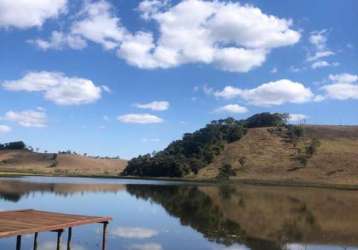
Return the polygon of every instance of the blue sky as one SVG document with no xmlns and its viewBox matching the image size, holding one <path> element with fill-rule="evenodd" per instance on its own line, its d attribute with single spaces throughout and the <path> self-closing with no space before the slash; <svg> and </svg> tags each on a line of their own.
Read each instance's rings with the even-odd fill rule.
<svg viewBox="0 0 358 250">
<path fill-rule="evenodd" d="M 304 121 L 314 124 L 358 124 L 357 102 L 358 98 L 358 33 L 355 27 L 358 22 L 358 2 L 354 0 L 338 1 L 319 0 L 315 1 L 214 1 L 193 0 L 173 1 L 145 0 L 141 1 L 109 0 L 66 0 L 18 1 L 0 0 L 0 141 L 23 140 L 28 144 L 43 150 L 54 151 L 69 149 L 94 155 L 117 155 L 126 158 L 164 148 L 170 142 L 181 137 L 183 133 L 196 130 L 212 120 L 232 116 L 238 119 L 247 117 L 258 112 L 290 112 L 293 123 Z"/>
</svg>

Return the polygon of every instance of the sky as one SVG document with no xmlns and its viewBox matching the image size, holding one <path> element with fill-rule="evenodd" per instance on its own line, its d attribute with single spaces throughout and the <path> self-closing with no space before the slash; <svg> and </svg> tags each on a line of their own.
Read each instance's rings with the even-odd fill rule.
<svg viewBox="0 0 358 250">
<path fill-rule="evenodd" d="M 274 1 L 256 0 L 249 1 L 159 0 L 0 0 L 0 142 L 20 140 L 42 151 L 71 150 L 92 155 L 119 156 L 126 159 L 165 148 L 171 141 L 179 139 L 185 132 L 193 132 L 213 120 L 229 117 L 242 119 L 259 112 L 290 112 L 290 123 L 358 125 L 358 30 L 358 2 L 354 0 L 337 1 L 329 0 Z"/>
</svg>

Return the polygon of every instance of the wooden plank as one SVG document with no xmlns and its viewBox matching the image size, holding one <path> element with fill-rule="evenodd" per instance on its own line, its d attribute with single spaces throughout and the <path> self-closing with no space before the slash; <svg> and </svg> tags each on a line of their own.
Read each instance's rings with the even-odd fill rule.
<svg viewBox="0 0 358 250">
<path fill-rule="evenodd" d="M 77 226 L 88 224 L 109 222 L 112 219 L 109 217 L 87 216 L 81 215 L 65 214 L 59 213 L 40 211 L 34 210 L 19 210 L 17 211 L 10 211 L 0 212 L 0 238 L 8 237 L 27 234 L 31 234 L 40 232 L 62 230 L 72 227 Z"/>
</svg>

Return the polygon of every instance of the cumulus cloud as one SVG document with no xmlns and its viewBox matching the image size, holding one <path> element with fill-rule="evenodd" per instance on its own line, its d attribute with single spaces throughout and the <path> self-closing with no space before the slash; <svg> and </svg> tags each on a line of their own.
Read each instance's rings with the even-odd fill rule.
<svg viewBox="0 0 358 250">
<path fill-rule="evenodd" d="M 338 74 L 332 75 L 334 74 L 329 75 L 329 79 L 334 82 L 338 82 L 351 83 L 357 83 L 358 81 L 358 75 L 356 75 L 345 73 L 341 73 L 343 74 Z"/>
<path fill-rule="evenodd" d="M 341 100 L 346 100 L 351 99 L 358 100 L 358 75 L 354 75 L 345 73 L 344 74 L 330 75 L 329 78 L 330 79 L 332 83 L 330 84 L 325 85 L 321 88 L 324 92 L 324 98 L 327 98 Z"/>
<path fill-rule="evenodd" d="M 146 228 L 136 227 L 118 227 L 114 229 L 113 229 L 111 233 L 114 235 L 122 238 L 139 239 L 151 238 L 157 235 L 159 233 L 155 230 Z"/>
<path fill-rule="evenodd" d="M 10 129 L 12 128 L 6 125 L 0 125 L 0 134 L 3 134 L 11 132 L 12 129 Z"/>
<path fill-rule="evenodd" d="M 297 122 L 301 122 L 307 119 L 309 117 L 303 114 L 289 114 L 289 116 L 288 121 L 293 123 Z"/>
<path fill-rule="evenodd" d="M 8 81 L 3 81 L 2 86 L 6 89 L 12 91 L 42 92 L 46 99 L 60 105 L 77 105 L 91 103 L 96 101 L 101 98 L 101 88 L 96 86 L 91 80 L 75 77 L 68 77 L 62 73 L 54 72 L 41 71 L 39 72 L 29 72 L 22 78 L 18 80 Z"/>
<path fill-rule="evenodd" d="M 163 123 L 163 119 L 157 116 L 145 113 L 142 114 L 128 114 L 120 116 L 117 117 L 118 120 L 123 123 L 146 124 L 159 123 Z"/>
<path fill-rule="evenodd" d="M 214 92 L 214 96 L 219 97 L 225 98 L 226 99 L 230 99 L 234 98 L 238 96 L 242 93 L 242 90 L 238 88 L 231 86 L 226 86 L 222 91 L 218 91 Z"/>
<path fill-rule="evenodd" d="M 41 27 L 47 19 L 59 17 L 58 16 L 62 13 L 66 12 L 67 0 L 43 0 L 39 1 L 17 0 L 0 0 L 0 27 L 6 27 L 4 28 L 12 27 L 25 29 L 26 28 L 37 27 Z"/>
<path fill-rule="evenodd" d="M 115 49 L 118 56 L 123 59 L 129 64 L 143 69 L 168 68 L 174 67 L 184 64 L 194 63 L 211 64 L 223 70 L 235 72 L 247 72 L 263 64 L 271 50 L 275 48 L 292 45 L 298 42 L 300 38 L 300 33 L 292 28 L 292 20 L 281 18 L 263 13 L 260 9 L 251 5 L 243 5 L 239 3 L 219 1 L 189 0 L 180 2 L 175 5 L 170 6 L 169 1 L 145 0 L 140 3 L 138 8 L 143 18 L 156 24 L 158 31 L 139 31 L 131 32 L 122 25 L 119 18 L 114 14 L 112 6 L 105 0 L 95 2 L 86 2 L 84 9 L 80 12 L 79 16 L 71 25 L 68 35 L 51 37 L 49 41 L 39 39 L 34 43 L 44 49 L 53 48 L 60 48 L 67 44 L 73 48 L 83 48 L 86 44 L 83 40 L 88 40 L 102 45 L 106 49 Z M 75 40 L 71 45 L 69 41 Z"/>
<path fill-rule="evenodd" d="M 73 23 L 71 27 L 71 34 L 80 36 L 84 38 L 93 42 L 101 44 L 105 49 L 113 49 L 117 47 L 122 39 L 126 31 L 120 23 L 120 19 L 114 15 L 112 7 L 109 3 L 105 1 L 101 1 L 93 2 L 87 1 L 83 9 L 80 13 L 80 18 Z"/>
<path fill-rule="evenodd" d="M 145 15 L 146 19 L 151 20 L 159 25 L 159 38 L 155 42 L 151 33 L 139 33 L 127 37 L 117 54 L 131 64 L 143 68 L 167 68 L 187 63 L 211 63 L 224 70 L 236 72 L 246 72 L 262 64 L 270 50 L 274 48 L 295 44 L 300 38 L 299 32 L 291 29 L 292 21 L 264 14 L 260 9 L 252 6 L 235 3 L 228 3 L 217 1 L 213 2 L 198 0 L 183 1 L 172 7 L 162 8 L 154 1 L 144 1 L 139 6 Z"/>
<path fill-rule="evenodd" d="M 149 109 L 155 111 L 164 111 L 170 108 L 170 103 L 166 101 L 153 101 L 153 102 L 141 104 L 139 103 L 134 105 L 138 108 L 143 109 Z"/>
<path fill-rule="evenodd" d="M 230 104 L 223 106 L 216 109 L 215 108 L 215 112 L 222 113 L 244 113 L 248 112 L 248 109 L 245 107 L 241 106 L 237 104 Z"/>
<path fill-rule="evenodd" d="M 310 101 L 315 97 L 310 88 L 305 87 L 302 83 L 292 81 L 287 79 L 283 79 L 281 80 L 275 81 L 262 84 L 255 88 L 251 89 L 243 89 L 237 88 L 230 86 L 225 87 L 222 91 L 218 91 L 213 94 L 218 97 L 230 98 L 239 97 L 244 100 L 253 105 L 260 106 L 266 106 L 281 105 L 285 103 L 302 103 Z"/>
<path fill-rule="evenodd" d="M 127 31 L 120 23 L 120 19 L 113 14 L 113 7 L 107 1 L 101 0 L 103 1 L 85 1 L 83 7 L 77 15 L 76 18 L 71 25 L 68 32 L 56 31 L 52 32 L 51 36 L 48 40 L 42 39 L 29 40 L 34 44 L 43 50 L 54 49 L 62 49 L 68 47 L 74 49 L 84 49 L 87 45 L 87 40 L 102 45 L 105 50 L 114 49 L 118 47 L 123 39 Z"/>
<path fill-rule="evenodd" d="M 161 245 L 157 243 L 146 243 L 142 244 L 134 244 L 129 247 L 130 250 L 161 250 L 163 249 Z"/>
<path fill-rule="evenodd" d="M 168 5 L 168 0 L 144 0 L 139 4 L 138 9 L 141 13 L 141 17 L 146 20 L 150 19 L 153 15 L 159 12 L 159 10 L 163 8 Z"/>
<path fill-rule="evenodd" d="M 21 126 L 26 127 L 35 127 L 39 128 L 46 127 L 47 125 L 47 116 L 45 112 L 44 111 L 36 110 L 14 111 L 9 110 L 11 111 L 6 112 L 3 118 L 4 119 L 8 121 L 12 121 L 17 123 Z"/>
</svg>

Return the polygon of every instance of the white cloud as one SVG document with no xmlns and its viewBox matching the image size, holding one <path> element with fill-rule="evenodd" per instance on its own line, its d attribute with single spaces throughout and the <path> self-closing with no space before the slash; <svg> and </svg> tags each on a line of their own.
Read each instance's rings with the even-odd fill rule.
<svg viewBox="0 0 358 250">
<path fill-rule="evenodd" d="M 255 88 L 251 89 L 242 89 L 229 86 L 225 87 L 224 90 L 220 91 L 214 93 L 215 96 L 227 98 L 232 98 L 237 96 L 246 101 L 250 104 L 258 106 L 266 106 L 281 105 L 285 103 L 302 103 L 310 101 L 314 98 L 314 96 L 310 89 L 305 87 L 302 83 L 296 82 L 287 79 L 283 79 L 277 81 L 265 83 Z"/>
<path fill-rule="evenodd" d="M 8 111 L 3 118 L 8 121 L 12 121 L 15 122 L 24 127 L 39 127 L 37 128 L 46 127 L 47 125 L 47 116 L 45 112 L 43 111 L 30 110 L 27 110 L 23 111 L 18 111 L 20 112 L 12 111 Z"/>
<path fill-rule="evenodd" d="M 68 47 L 74 49 L 84 49 L 87 45 L 87 41 L 89 41 L 100 44 L 107 50 L 117 48 L 120 44 L 127 32 L 125 28 L 120 24 L 120 19 L 113 14 L 113 9 L 111 4 L 104 0 L 100 1 L 85 1 L 84 6 L 76 16 L 75 20 L 72 23 L 67 33 L 56 31 L 52 32 L 51 36 L 48 40 L 40 39 L 31 40 L 29 41 L 44 50 L 53 49 L 62 49 Z"/>
<path fill-rule="evenodd" d="M 152 34 L 140 32 L 126 37 L 119 51 L 118 55 L 129 63 L 141 68 L 165 68 L 172 67 L 187 63 L 211 63 L 224 70 L 236 72 L 246 72 L 262 64 L 270 50 L 274 48 L 295 44 L 300 38 L 300 33 L 291 29 L 292 21 L 263 14 L 260 9 L 247 5 L 241 5 L 237 3 L 228 3 L 217 1 L 213 2 L 198 0 L 183 1 L 172 7 L 163 9 L 156 1 L 143 1 L 139 8 L 144 14 L 146 19 L 156 22 L 159 26 L 159 38 L 155 42 Z"/>
<path fill-rule="evenodd" d="M 288 121 L 291 122 L 301 122 L 307 119 L 309 117 L 303 114 L 289 114 L 289 116 Z"/>
<path fill-rule="evenodd" d="M 215 51 L 214 58 L 214 63 L 220 68 L 226 71 L 233 72 L 247 72 L 254 68 L 262 65 L 266 59 L 267 50 L 256 50 L 240 48 L 223 48 Z"/>
<path fill-rule="evenodd" d="M 3 134 L 8 133 L 12 131 L 12 128 L 6 125 L 0 125 L 0 134 Z"/>
<path fill-rule="evenodd" d="M 100 44 L 106 49 L 117 49 L 117 55 L 131 65 L 144 69 L 167 68 L 175 67 L 183 64 L 194 63 L 212 64 L 223 70 L 235 72 L 247 72 L 256 67 L 261 66 L 272 49 L 280 47 L 292 45 L 298 42 L 301 36 L 299 32 L 292 29 L 292 20 L 265 14 L 260 9 L 250 5 L 243 5 L 239 3 L 219 1 L 189 0 L 180 2 L 173 6 L 169 6 L 169 1 L 145 0 L 139 4 L 138 9 L 145 20 L 154 22 L 158 27 L 158 36 L 156 31 L 138 31 L 131 33 L 120 23 L 120 19 L 113 13 L 112 7 L 107 1 L 86 2 L 85 6 L 72 24 L 68 35 L 52 36 L 49 41 L 40 39 L 33 41 L 43 49 L 56 48 L 62 48 L 67 44 L 73 48 L 83 48 L 86 44 L 85 39 Z M 75 40 L 71 46 L 69 39 Z"/>
<path fill-rule="evenodd" d="M 324 50 L 326 51 L 317 51 L 313 56 L 309 56 L 307 57 L 307 61 L 310 62 L 315 61 L 322 58 L 327 57 L 334 55 L 335 55 L 335 53 L 329 50 Z"/>
<path fill-rule="evenodd" d="M 142 18 L 146 20 L 150 19 L 153 15 L 159 12 L 159 10 L 168 5 L 168 0 L 144 0 L 139 4 L 138 9 L 142 14 L 141 15 Z"/>
<path fill-rule="evenodd" d="M 240 96 L 243 99 L 254 105 L 261 106 L 265 106 L 280 105 L 286 103 L 302 103 L 310 101 L 314 96 L 310 89 L 305 87 L 302 83 L 290 81 L 292 80 L 283 79 L 277 81 L 266 83 L 261 85 L 256 88 L 243 90 Z"/>
<path fill-rule="evenodd" d="M 161 250 L 163 249 L 161 245 L 157 243 L 147 243 L 143 244 L 134 244 L 129 247 L 130 250 Z"/>
<path fill-rule="evenodd" d="M 322 88 L 325 92 L 326 93 L 326 97 L 339 100 L 344 100 L 353 99 L 358 100 L 358 85 L 356 84 L 342 83 L 334 83 L 336 84 L 327 85 Z"/>
<path fill-rule="evenodd" d="M 290 71 L 296 73 L 301 71 L 305 69 L 304 68 L 296 67 L 298 66 L 291 65 L 289 68 Z"/>
<path fill-rule="evenodd" d="M 358 81 L 358 75 L 354 75 L 346 73 L 342 73 L 344 74 L 329 75 L 329 79 L 334 82 L 353 83 L 357 83 Z"/>
<path fill-rule="evenodd" d="M 117 227 L 111 231 L 111 234 L 120 237 L 125 238 L 138 239 L 142 239 L 151 238 L 157 235 L 159 233 L 155 230 L 146 228 L 136 227 Z"/>
<path fill-rule="evenodd" d="M 214 96 L 219 97 L 225 98 L 226 99 L 230 99 L 234 98 L 238 96 L 242 93 L 242 90 L 238 88 L 236 88 L 232 86 L 226 86 L 222 91 L 218 91 L 214 92 Z"/>
<path fill-rule="evenodd" d="M 320 31 L 315 31 L 311 32 L 309 39 L 309 42 L 317 48 L 317 50 L 322 50 L 326 49 L 327 39 L 327 30 L 322 30 Z"/>
<path fill-rule="evenodd" d="M 315 69 L 332 66 L 337 66 L 340 64 L 336 62 L 328 62 L 327 60 L 323 60 L 323 58 L 331 57 L 332 56 L 336 53 L 332 51 L 327 48 L 327 30 L 322 30 L 320 31 L 315 31 L 311 32 L 309 39 L 309 42 L 313 45 L 314 49 L 314 53 L 308 54 L 306 60 L 311 63 L 311 69 Z"/>
<path fill-rule="evenodd" d="M 278 69 L 275 67 L 271 69 L 270 73 L 274 74 L 278 72 Z"/>
<path fill-rule="evenodd" d="M 113 49 L 119 46 L 120 41 L 122 40 L 126 31 L 120 23 L 120 19 L 113 14 L 112 6 L 108 2 L 104 1 L 100 1 L 94 2 L 86 1 L 85 5 L 83 9 L 80 13 L 80 19 L 74 22 L 71 27 L 71 34 L 80 36 L 84 38 L 93 42 L 101 44 L 105 49 Z"/>
<path fill-rule="evenodd" d="M 108 93 L 112 93 L 112 91 L 110 87 L 106 85 L 101 85 L 101 87 L 103 90 L 104 91 Z"/>
<path fill-rule="evenodd" d="M 325 93 L 324 97 L 327 98 L 341 100 L 346 100 L 351 99 L 358 100 L 358 75 L 354 75 L 345 73 L 344 74 L 332 75 L 329 76 L 329 79 L 333 82 L 330 84 L 326 85 L 321 88 Z"/>
<path fill-rule="evenodd" d="M 245 107 L 241 106 L 237 104 L 229 104 L 224 106 L 223 106 L 216 109 L 215 112 L 224 113 L 244 113 L 248 112 L 248 109 Z"/>
<path fill-rule="evenodd" d="M 321 102 L 325 100 L 325 97 L 322 95 L 316 95 L 313 100 L 315 102 Z"/>
<path fill-rule="evenodd" d="M 143 113 L 145 114 L 128 114 L 120 116 L 117 117 L 118 120 L 123 123 L 129 123 L 142 124 L 161 123 L 163 122 L 163 119 L 157 116 L 149 114 Z"/>
<path fill-rule="evenodd" d="M 170 103 L 166 101 L 153 101 L 153 102 L 142 104 L 135 104 L 136 107 L 142 109 L 149 109 L 155 111 L 164 111 L 170 108 Z"/>
<path fill-rule="evenodd" d="M 66 77 L 63 73 L 55 72 L 39 71 L 41 72 L 29 72 L 22 79 L 11 81 L 5 81 L 1 84 L 6 90 L 14 91 L 43 92 L 45 98 L 59 105 L 77 105 L 91 103 L 96 101 L 101 98 L 101 88 L 96 86 L 91 80 L 75 77 Z"/>
<path fill-rule="evenodd" d="M 331 65 L 329 62 L 322 60 L 318 61 L 315 61 L 317 62 L 312 63 L 311 67 L 314 69 L 325 67 L 327 67 Z"/>
<path fill-rule="evenodd" d="M 0 0 L 0 27 L 8 28 L 9 27 L 22 28 L 41 27 L 47 19 L 59 17 L 58 16 L 66 11 L 67 0 L 37 0 L 33 1 L 27 0 Z"/>
<path fill-rule="evenodd" d="M 86 47 L 87 46 L 87 42 L 81 36 L 77 35 L 69 34 L 65 34 L 62 32 L 57 31 L 53 31 L 49 40 L 37 39 L 33 40 L 29 40 L 29 42 L 34 44 L 38 47 L 43 50 L 53 49 L 60 50 L 68 46 L 69 48 L 76 49 L 82 49 Z"/>
</svg>

